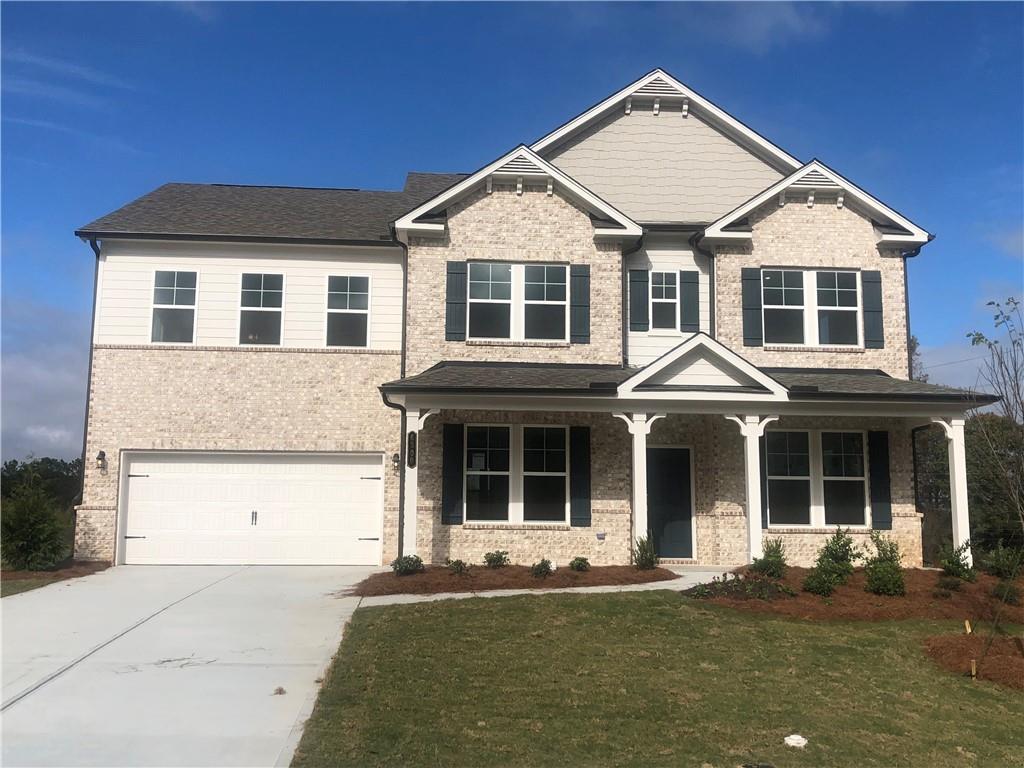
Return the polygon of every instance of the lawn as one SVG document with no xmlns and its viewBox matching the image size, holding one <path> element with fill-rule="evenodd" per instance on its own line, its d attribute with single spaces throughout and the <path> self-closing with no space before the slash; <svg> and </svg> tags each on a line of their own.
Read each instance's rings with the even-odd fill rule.
<svg viewBox="0 0 1024 768">
<path fill-rule="evenodd" d="M 732 766 L 761 762 L 784 766 L 919 766 L 1024 765 L 1024 695 L 988 682 L 972 682 L 937 669 L 921 650 L 923 637 L 956 630 L 957 622 L 911 621 L 868 623 L 812 622 L 747 613 L 686 599 L 668 590 L 614 595 L 555 595 L 450 601 L 358 610 L 353 618 L 293 761 L 295 766 L 506 766 L 634 765 L 653 766 Z M 783 746 L 783 738 L 796 732 L 810 740 L 804 751 Z"/>
</svg>

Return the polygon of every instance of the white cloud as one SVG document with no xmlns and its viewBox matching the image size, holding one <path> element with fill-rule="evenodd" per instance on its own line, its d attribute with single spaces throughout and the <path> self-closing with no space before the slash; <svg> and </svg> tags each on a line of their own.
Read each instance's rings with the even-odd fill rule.
<svg viewBox="0 0 1024 768">
<path fill-rule="evenodd" d="M 194 2 L 186 0 L 177 0 L 170 3 L 171 6 L 182 13 L 205 23 L 211 23 L 217 20 L 218 16 L 217 11 L 213 3 L 207 2 Z"/>
<path fill-rule="evenodd" d="M 145 152 L 116 137 L 102 135 L 51 121 L 30 118 L 12 117 L 4 116 L 3 121 L 12 124 L 64 133 L 86 141 L 100 148 L 131 154 L 145 154 Z"/>
<path fill-rule="evenodd" d="M 78 63 L 35 54 L 25 50 L 16 48 L 4 51 L 3 58 L 7 61 L 46 70 L 58 74 L 82 80 L 97 85 L 128 89 L 134 89 L 133 85 L 117 77 Z"/>
<path fill-rule="evenodd" d="M 1024 227 L 1017 227 L 1019 228 L 1005 230 L 991 234 L 989 237 L 990 242 L 998 249 L 1006 255 L 1018 259 L 1024 259 Z"/>
<path fill-rule="evenodd" d="M 699 25 L 714 29 L 715 38 L 752 53 L 763 54 L 775 48 L 797 42 L 820 39 L 829 32 L 840 9 L 836 6 L 807 3 L 773 2 L 746 2 L 742 3 L 711 3 L 685 6 L 688 13 L 703 17 L 706 24 Z"/>
<path fill-rule="evenodd" d="M 105 103 L 102 99 L 78 89 L 49 83 L 26 77 L 11 76 L 3 78 L 2 87 L 5 92 L 55 101 L 69 105 L 96 108 L 100 107 Z"/>
</svg>

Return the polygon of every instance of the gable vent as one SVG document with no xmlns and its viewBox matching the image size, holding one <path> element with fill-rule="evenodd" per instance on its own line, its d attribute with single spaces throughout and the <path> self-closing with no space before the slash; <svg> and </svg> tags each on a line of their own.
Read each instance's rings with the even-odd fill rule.
<svg viewBox="0 0 1024 768">
<path fill-rule="evenodd" d="M 508 174 L 520 176 L 526 175 L 543 176 L 547 175 L 546 171 L 538 167 L 528 158 L 520 156 L 511 160 L 500 167 L 493 173 L 504 174 Z"/>
<path fill-rule="evenodd" d="M 660 78 L 655 78 L 637 90 L 632 94 L 635 96 L 649 96 L 653 97 L 668 96 L 675 96 L 677 97 L 683 95 L 675 87 Z"/>
<path fill-rule="evenodd" d="M 817 170 L 811 170 L 801 178 L 793 182 L 790 186 L 795 189 L 841 189 L 839 185 Z"/>
</svg>

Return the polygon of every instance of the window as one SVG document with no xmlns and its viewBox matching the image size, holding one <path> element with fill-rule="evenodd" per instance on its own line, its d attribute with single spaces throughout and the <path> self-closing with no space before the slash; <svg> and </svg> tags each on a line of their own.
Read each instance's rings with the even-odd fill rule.
<svg viewBox="0 0 1024 768">
<path fill-rule="evenodd" d="M 825 345 L 855 345 L 859 343 L 858 301 L 857 274 L 853 272 L 842 272 L 820 271 L 816 273 L 817 292 L 819 343 Z"/>
<path fill-rule="evenodd" d="M 510 426 L 466 426 L 466 492 L 466 521 L 507 521 L 509 516 L 510 480 Z"/>
<path fill-rule="evenodd" d="M 567 459 L 567 431 L 565 427 L 523 427 L 523 518 L 525 522 L 564 522 L 567 517 L 568 482 Z"/>
<path fill-rule="evenodd" d="M 327 322 L 327 346 L 367 347 L 368 342 L 369 284 L 369 278 L 364 276 L 329 276 L 328 281 Z"/>
<path fill-rule="evenodd" d="M 241 305 L 239 343 L 277 345 L 281 344 L 281 334 L 283 295 L 283 274 L 257 274 L 247 273 L 242 275 Z"/>
<path fill-rule="evenodd" d="M 766 476 L 768 487 L 768 509 L 770 525 L 809 525 L 811 521 L 811 476 L 808 432 L 792 432 L 770 431 L 765 434 Z"/>
<path fill-rule="evenodd" d="M 468 335 L 473 338 L 506 339 L 511 338 L 511 310 L 512 286 L 511 265 L 503 264 L 471 263 L 469 267 L 469 312 Z"/>
<path fill-rule="evenodd" d="M 524 269 L 524 337 L 528 339 L 551 340 L 564 340 L 566 336 L 566 313 L 567 291 L 565 266 L 533 265 L 526 265 Z"/>
<path fill-rule="evenodd" d="M 861 308 L 859 284 L 859 273 L 852 271 L 824 271 L 781 269 L 764 269 L 762 275 L 763 323 L 765 344 L 812 344 L 834 346 L 857 346 L 861 344 Z"/>
<path fill-rule="evenodd" d="M 151 342 L 164 343 L 192 343 L 194 337 L 197 273 L 189 271 L 157 271 L 155 275 L 151 337 Z"/>
<path fill-rule="evenodd" d="M 866 525 L 866 481 L 863 434 L 858 432 L 821 432 L 823 483 L 824 519 L 826 525 Z"/>
<path fill-rule="evenodd" d="M 651 272 L 651 327 L 657 329 L 678 329 L 678 288 L 677 284 L 678 274 L 674 272 Z"/>
</svg>

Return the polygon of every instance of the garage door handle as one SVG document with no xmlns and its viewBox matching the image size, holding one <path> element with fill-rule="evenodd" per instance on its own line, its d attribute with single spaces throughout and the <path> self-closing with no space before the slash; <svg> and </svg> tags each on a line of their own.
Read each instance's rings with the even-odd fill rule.
<svg viewBox="0 0 1024 768">
<path fill-rule="evenodd" d="M 129 473 L 127 478 L 146 478 L 150 476 L 147 474 L 135 474 Z"/>
<path fill-rule="evenodd" d="M 379 537 L 361 537 L 357 540 L 364 541 L 379 541 Z"/>
<path fill-rule="evenodd" d="M 379 476 L 361 476 L 360 479 L 363 480 L 379 480 L 382 478 Z"/>
<path fill-rule="evenodd" d="M 127 539 L 143 539 L 147 538 L 146 536 L 130 535 L 125 535 L 124 538 Z"/>
</svg>

